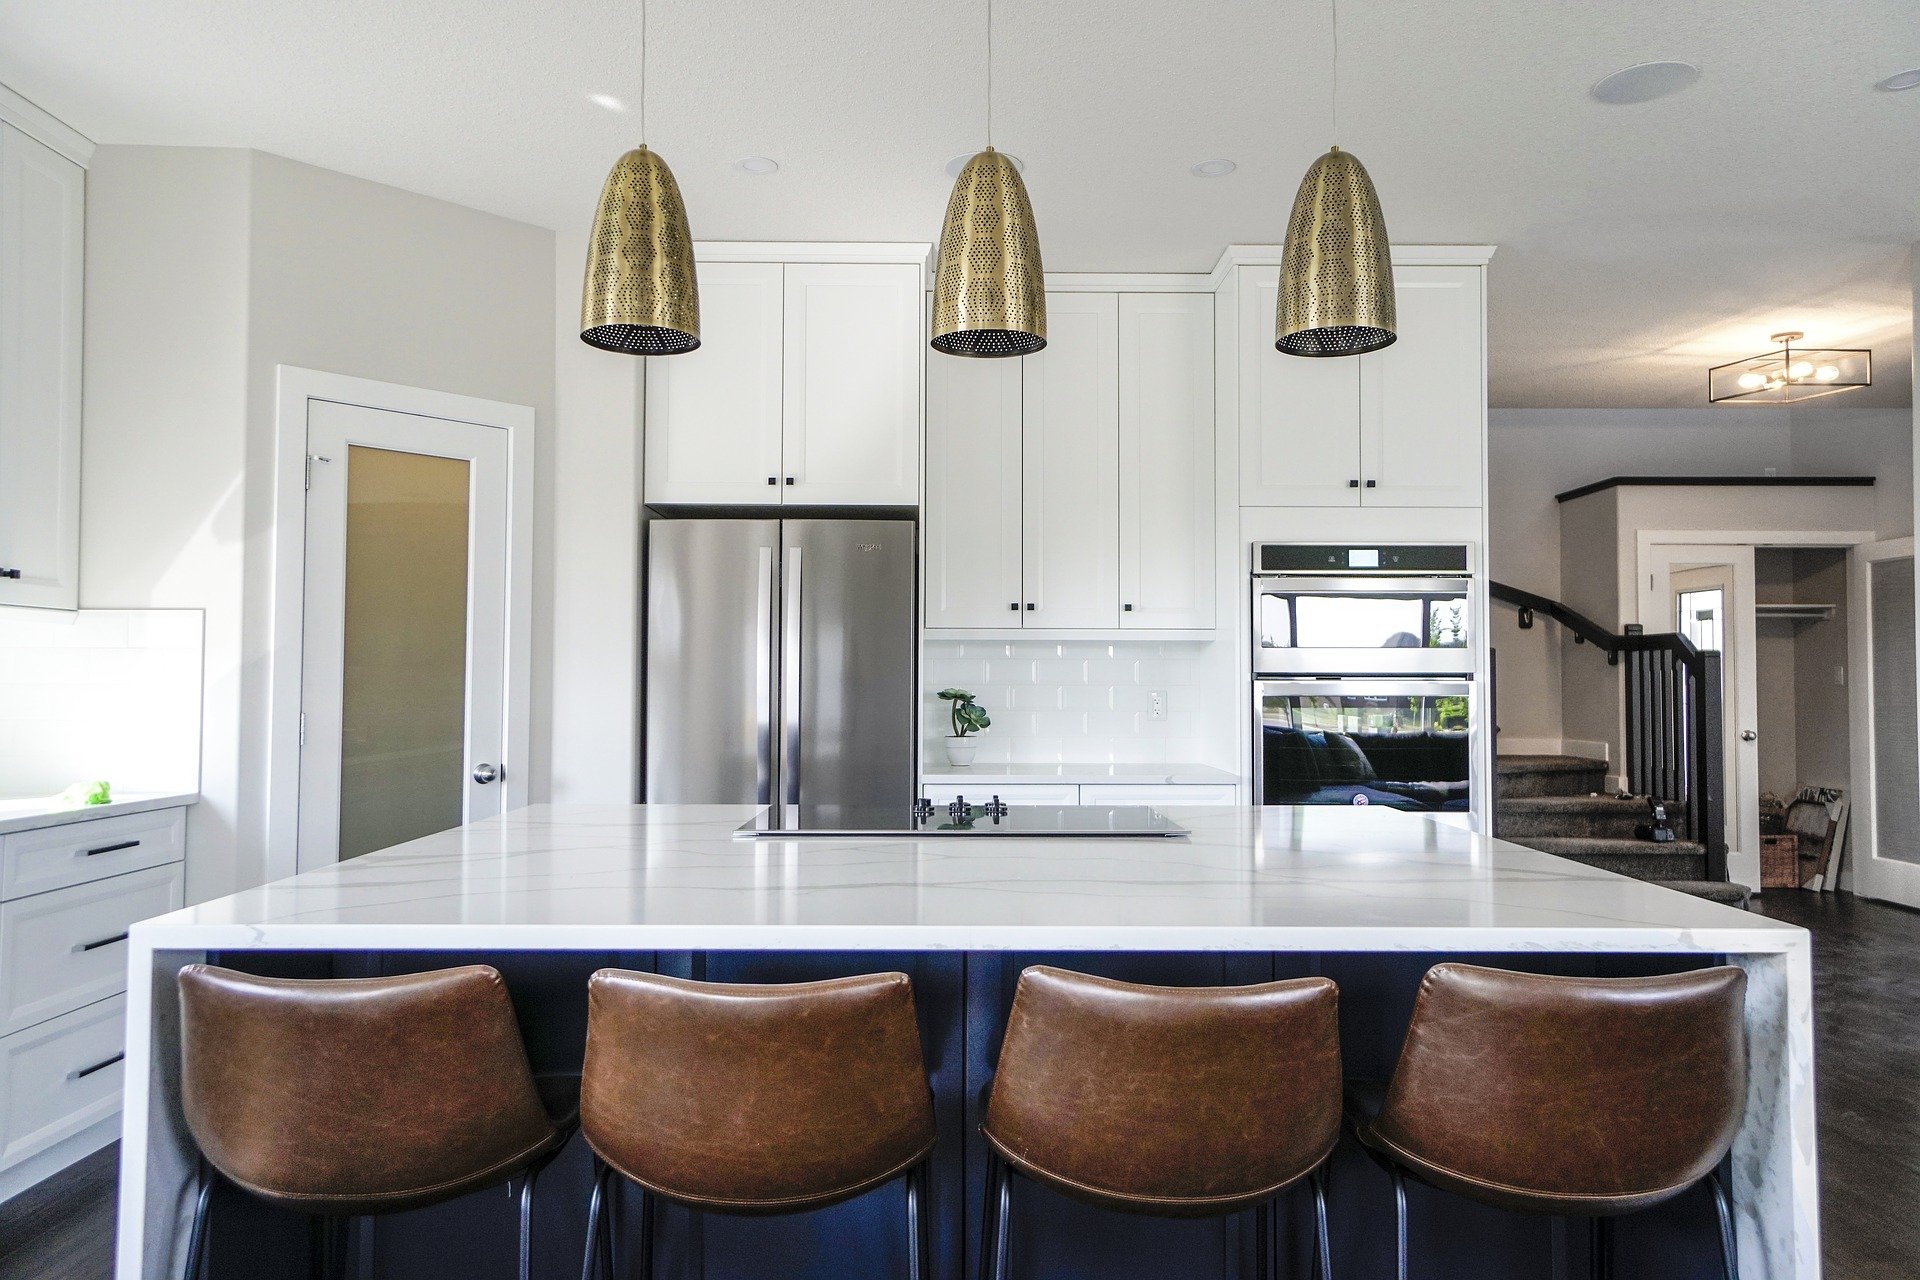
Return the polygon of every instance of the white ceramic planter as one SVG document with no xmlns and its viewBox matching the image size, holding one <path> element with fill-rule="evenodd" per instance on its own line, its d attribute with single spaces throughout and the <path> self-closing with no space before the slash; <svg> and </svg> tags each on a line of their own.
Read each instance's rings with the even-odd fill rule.
<svg viewBox="0 0 1920 1280">
<path fill-rule="evenodd" d="M 945 739 L 947 759 L 951 765 L 963 767 L 971 765 L 975 760 L 979 745 L 976 737 L 971 735 L 966 736 L 948 735 Z"/>
</svg>

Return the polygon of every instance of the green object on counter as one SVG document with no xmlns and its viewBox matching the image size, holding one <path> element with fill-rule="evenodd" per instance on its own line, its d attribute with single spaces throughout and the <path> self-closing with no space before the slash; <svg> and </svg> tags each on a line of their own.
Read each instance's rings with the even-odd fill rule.
<svg viewBox="0 0 1920 1280">
<path fill-rule="evenodd" d="M 105 781 L 73 783 L 59 795 L 60 801 L 73 807 L 111 804 L 110 784 Z"/>
</svg>

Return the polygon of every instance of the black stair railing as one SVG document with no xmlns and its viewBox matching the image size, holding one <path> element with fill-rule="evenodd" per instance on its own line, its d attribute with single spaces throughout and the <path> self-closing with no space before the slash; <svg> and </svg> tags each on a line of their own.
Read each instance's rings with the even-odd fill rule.
<svg viewBox="0 0 1920 1280">
<path fill-rule="evenodd" d="M 1677 632 L 1649 634 L 1631 623 L 1622 634 L 1615 634 L 1562 603 L 1500 582 L 1491 582 L 1491 599 L 1517 608 L 1520 629 L 1530 629 L 1539 615 L 1549 617 L 1582 642 L 1605 654 L 1610 667 L 1625 661 L 1625 759 L 1629 790 L 1685 809 L 1677 830 L 1705 847 L 1707 879 L 1727 880 L 1727 851 L 1725 837 L 1721 654 L 1700 649 Z"/>
</svg>

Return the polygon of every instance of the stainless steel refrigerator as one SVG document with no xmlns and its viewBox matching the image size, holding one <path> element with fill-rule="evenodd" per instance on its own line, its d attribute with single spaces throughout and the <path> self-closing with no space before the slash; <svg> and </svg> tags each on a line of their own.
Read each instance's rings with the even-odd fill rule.
<svg viewBox="0 0 1920 1280">
<path fill-rule="evenodd" d="M 791 805 L 907 805 L 915 798 L 915 525 L 910 521 L 818 519 L 657 519 L 647 522 L 645 657 L 644 801 L 659 803 L 761 803 L 778 810 Z"/>
</svg>

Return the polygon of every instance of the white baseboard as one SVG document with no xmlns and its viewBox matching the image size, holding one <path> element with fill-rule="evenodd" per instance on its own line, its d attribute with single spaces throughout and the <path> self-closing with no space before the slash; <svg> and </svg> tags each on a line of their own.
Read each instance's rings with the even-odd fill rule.
<svg viewBox="0 0 1920 1280">
<path fill-rule="evenodd" d="M 121 1133 L 121 1117 L 117 1112 L 0 1172 L 0 1203 L 8 1200 L 118 1139 Z"/>
<path fill-rule="evenodd" d="M 1509 733 L 1503 733 L 1494 744 L 1494 749 L 1504 756 L 1554 756 L 1567 754 L 1560 747 L 1560 738 L 1517 738 Z"/>
<path fill-rule="evenodd" d="M 1603 741 L 1572 739 L 1563 739 L 1563 753 L 1572 756 L 1612 762 L 1611 744 Z"/>
</svg>

